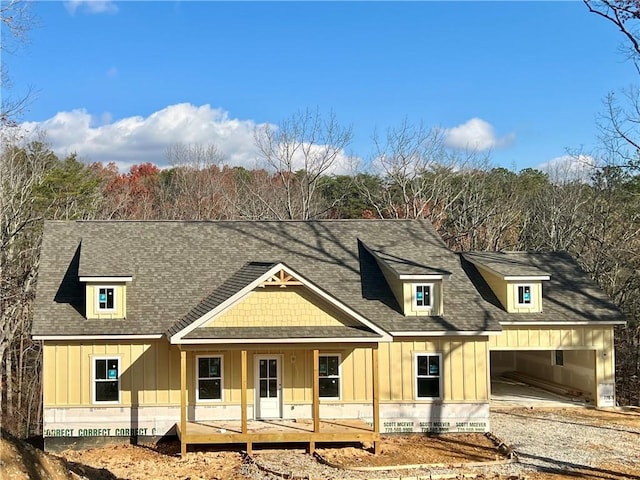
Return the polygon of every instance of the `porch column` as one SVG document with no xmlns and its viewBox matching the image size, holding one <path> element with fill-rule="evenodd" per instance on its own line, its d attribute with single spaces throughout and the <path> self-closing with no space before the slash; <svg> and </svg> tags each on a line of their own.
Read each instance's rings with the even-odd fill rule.
<svg viewBox="0 0 640 480">
<path fill-rule="evenodd" d="M 318 433 L 320 429 L 319 408 L 319 350 L 314 348 L 313 353 L 313 400 L 312 411 L 314 431 L 316 433 Z"/>
<path fill-rule="evenodd" d="M 241 430 L 242 434 L 247 434 L 247 351 L 242 349 L 241 354 Z"/>
<path fill-rule="evenodd" d="M 373 429 L 375 434 L 380 434 L 380 421 L 379 388 L 379 379 L 378 356 L 378 343 L 372 347 L 372 376 L 373 398 Z M 378 441 L 374 441 L 374 453 L 379 454 L 380 442 Z"/>
<path fill-rule="evenodd" d="M 184 350 L 180 350 L 180 381 L 181 385 L 180 406 L 180 431 L 181 453 L 181 457 L 185 456 L 187 452 L 187 445 L 186 441 L 187 431 L 187 392 L 186 388 L 187 384 L 187 362 L 186 357 L 188 353 Z"/>
</svg>

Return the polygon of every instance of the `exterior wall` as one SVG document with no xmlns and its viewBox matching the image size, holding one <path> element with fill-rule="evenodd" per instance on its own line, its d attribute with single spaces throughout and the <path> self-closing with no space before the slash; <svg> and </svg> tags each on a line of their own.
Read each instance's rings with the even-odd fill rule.
<svg viewBox="0 0 640 480">
<path fill-rule="evenodd" d="M 426 280 L 424 281 L 405 281 L 403 284 L 403 296 L 404 312 L 405 316 L 417 316 L 440 315 L 444 313 L 443 292 L 442 293 L 443 283 L 441 280 Z M 420 285 L 423 284 L 433 284 L 433 296 L 432 303 L 433 307 L 430 309 L 416 309 L 413 304 L 413 290 L 415 285 Z"/>
<path fill-rule="evenodd" d="M 403 283 L 397 276 L 388 266 L 381 262 L 377 262 L 384 276 L 387 283 L 391 289 L 400 307 L 405 311 L 405 303 L 404 299 L 405 297 L 403 287 Z"/>
<path fill-rule="evenodd" d="M 45 342 L 43 371 L 44 387 L 44 437 L 106 436 L 159 436 L 166 434 L 180 418 L 180 350 L 164 340 L 115 344 L 97 342 L 93 344 Z M 486 337 L 444 338 L 404 339 L 397 342 L 379 344 L 379 388 L 382 431 L 453 431 L 486 431 L 488 427 L 488 343 Z M 241 385 L 241 350 L 211 346 L 190 349 L 187 353 L 187 388 L 188 420 L 193 421 L 224 419 L 240 419 Z M 341 358 L 340 372 L 341 396 L 339 400 L 321 399 L 321 415 L 327 418 L 361 418 L 372 422 L 372 348 L 355 345 L 336 344 L 322 346 L 320 354 L 339 354 Z M 275 347 L 249 350 L 247 356 L 248 417 L 253 418 L 254 390 L 254 355 L 279 355 L 282 361 L 282 397 L 284 418 L 311 418 L 312 390 L 312 351 L 298 346 Z M 120 359 L 120 404 L 92 403 L 92 364 L 94 356 L 115 355 Z M 442 400 L 415 400 L 415 353 L 438 353 L 442 355 L 441 376 Z M 196 402 L 196 362 L 197 356 L 221 355 L 223 359 L 223 386 L 222 401 Z"/>
<path fill-rule="evenodd" d="M 382 263 L 378 263 L 382 271 L 385 278 L 401 308 L 406 316 L 417 316 L 440 315 L 444 313 L 443 290 L 443 284 L 442 280 L 408 281 L 403 281 L 398 278 L 395 273 Z M 413 305 L 413 286 L 416 284 L 433 284 L 433 308 L 429 310 L 425 309 L 416 310 Z"/>
<path fill-rule="evenodd" d="M 86 317 L 93 319 L 117 319 L 126 318 L 126 285 L 124 284 L 101 283 L 91 284 L 87 283 L 86 288 Z M 97 289 L 100 287 L 107 287 L 114 288 L 114 299 L 115 307 L 113 312 L 97 312 Z"/>
<path fill-rule="evenodd" d="M 476 267 L 482 276 L 507 312 L 512 313 L 534 313 L 543 311 L 542 285 L 541 281 L 507 281 L 480 266 L 476 265 Z M 530 285 L 532 288 L 533 303 L 529 306 L 517 306 L 517 285 Z"/>
<path fill-rule="evenodd" d="M 267 286 L 253 291 L 248 294 L 240 301 L 206 324 L 205 327 L 248 327 L 257 326 L 261 327 L 276 326 L 329 326 L 354 325 L 354 321 L 338 309 L 319 298 L 304 287 L 290 287 L 284 288 Z"/>
<path fill-rule="evenodd" d="M 475 264 L 478 271 L 489 286 L 498 299 L 505 310 L 509 311 L 508 307 L 507 288 L 507 282 L 498 276 L 492 273 L 486 269 L 479 265 Z"/>
<path fill-rule="evenodd" d="M 489 349 L 494 350 L 541 352 L 528 354 L 518 353 L 517 370 L 571 386 L 583 385 L 580 389 L 584 391 L 584 384 L 593 386 L 597 406 L 615 406 L 614 390 L 615 368 L 613 334 L 613 325 L 602 326 L 568 326 L 564 327 L 526 326 L 504 326 L 502 335 L 489 337 Z M 564 350 L 565 367 L 551 366 L 551 355 L 554 350 Z"/>
<path fill-rule="evenodd" d="M 509 281 L 506 286 L 507 290 L 507 311 L 510 313 L 537 313 L 542 312 L 543 308 L 542 289 L 541 281 Z M 526 306 L 519 306 L 517 303 L 518 296 L 517 295 L 517 289 L 519 285 L 531 285 L 531 292 L 533 299 L 533 304 Z"/>
</svg>

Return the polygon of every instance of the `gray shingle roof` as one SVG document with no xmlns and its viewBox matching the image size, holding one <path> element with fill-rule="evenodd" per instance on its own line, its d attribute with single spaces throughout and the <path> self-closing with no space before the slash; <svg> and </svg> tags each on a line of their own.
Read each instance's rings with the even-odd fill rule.
<svg viewBox="0 0 640 480">
<path fill-rule="evenodd" d="M 548 276 L 549 272 L 546 269 L 546 264 L 542 268 L 530 263 L 530 258 L 527 253 L 519 252 L 464 252 L 464 258 L 474 264 L 479 264 L 503 276 Z"/>
<path fill-rule="evenodd" d="M 299 326 L 295 327 L 233 327 L 203 328 L 195 329 L 184 337 L 188 339 L 263 339 L 294 339 L 317 338 L 371 338 L 373 341 L 381 336 L 370 330 L 344 326 L 305 327 Z"/>
<path fill-rule="evenodd" d="M 486 282 L 472 263 L 463 261 L 465 270 L 482 296 L 488 303 L 488 309 L 502 322 L 586 322 L 609 321 L 624 322 L 624 315 L 568 253 L 558 252 L 554 253 L 504 253 L 496 254 L 506 260 L 505 265 L 511 260 L 517 264 L 520 272 L 544 271 L 551 279 L 543 282 L 543 312 L 527 314 L 508 314 L 504 310 Z M 466 253 L 462 255 L 466 258 L 470 255 Z"/>
<path fill-rule="evenodd" d="M 375 220 L 332 220 L 304 222 L 246 221 L 192 222 L 183 221 L 157 222 L 126 221 L 46 222 L 43 241 L 33 328 L 33 335 L 166 334 L 179 321 L 178 328 L 188 324 L 257 278 L 275 264 L 282 263 L 370 321 L 389 332 L 438 331 L 497 331 L 506 314 L 482 297 L 465 272 L 461 257 L 448 250 L 431 225 L 425 221 Z M 404 317 L 372 254 L 363 247 L 363 242 L 372 250 L 386 258 L 393 257 L 401 264 L 416 268 L 426 268 L 451 273 L 444 281 L 444 317 Z M 133 280 L 127 287 L 127 319 L 112 321 L 85 320 L 84 315 L 84 290 L 78 276 L 132 276 Z M 578 311 L 571 318 L 582 319 Z"/>
</svg>

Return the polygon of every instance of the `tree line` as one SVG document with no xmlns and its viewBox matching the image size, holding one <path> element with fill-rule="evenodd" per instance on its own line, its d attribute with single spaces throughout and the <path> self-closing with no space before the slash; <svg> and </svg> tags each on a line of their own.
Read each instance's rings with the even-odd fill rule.
<svg viewBox="0 0 640 480">
<path fill-rule="evenodd" d="M 375 153 L 367 165 L 354 166 L 352 173 L 331 173 L 346 158 L 343 153 L 350 140 L 350 130 L 315 112 L 306 111 L 293 116 L 277 129 L 255 132 L 261 166 L 251 169 L 225 165 L 224 154 L 212 145 L 171 145 L 163 161 L 172 166 L 162 169 L 150 163 L 135 165 L 123 173 L 113 164 L 84 163 L 74 155 L 59 158 L 42 139 L 24 138 L 17 129 L 4 128 L 0 165 L 0 278 L 1 286 L 0 353 L 3 359 L 3 417 L 22 435 L 38 431 L 41 413 L 40 344 L 31 340 L 29 334 L 39 259 L 38 255 L 44 219 L 177 220 L 234 220 L 349 218 L 424 218 L 430 220 L 446 242 L 455 251 L 568 251 L 628 315 L 628 325 L 616 329 L 617 395 L 620 404 L 640 404 L 640 174 L 627 166 L 603 165 L 578 176 L 573 168 L 548 172 L 529 168 L 517 172 L 490 165 L 489 159 L 474 152 L 458 152 L 447 149 L 439 130 L 403 123 L 375 141 Z"/>
</svg>

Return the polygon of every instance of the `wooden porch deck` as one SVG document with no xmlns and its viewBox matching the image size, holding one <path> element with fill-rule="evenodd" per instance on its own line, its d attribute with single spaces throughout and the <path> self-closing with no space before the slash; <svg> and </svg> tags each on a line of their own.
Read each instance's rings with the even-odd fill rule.
<svg viewBox="0 0 640 480">
<path fill-rule="evenodd" d="M 246 433 L 242 433 L 242 421 L 215 421 L 187 422 L 185 435 L 181 430 L 180 423 L 176 423 L 176 430 L 181 442 L 186 445 L 201 444 L 246 444 L 247 452 L 251 452 L 253 443 L 303 443 L 308 444 L 309 453 L 313 453 L 316 443 L 335 443 L 352 442 L 371 443 L 375 450 L 381 435 L 365 422 L 357 419 L 320 419 L 318 431 L 314 431 L 314 420 L 251 420 L 247 421 Z"/>
</svg>

